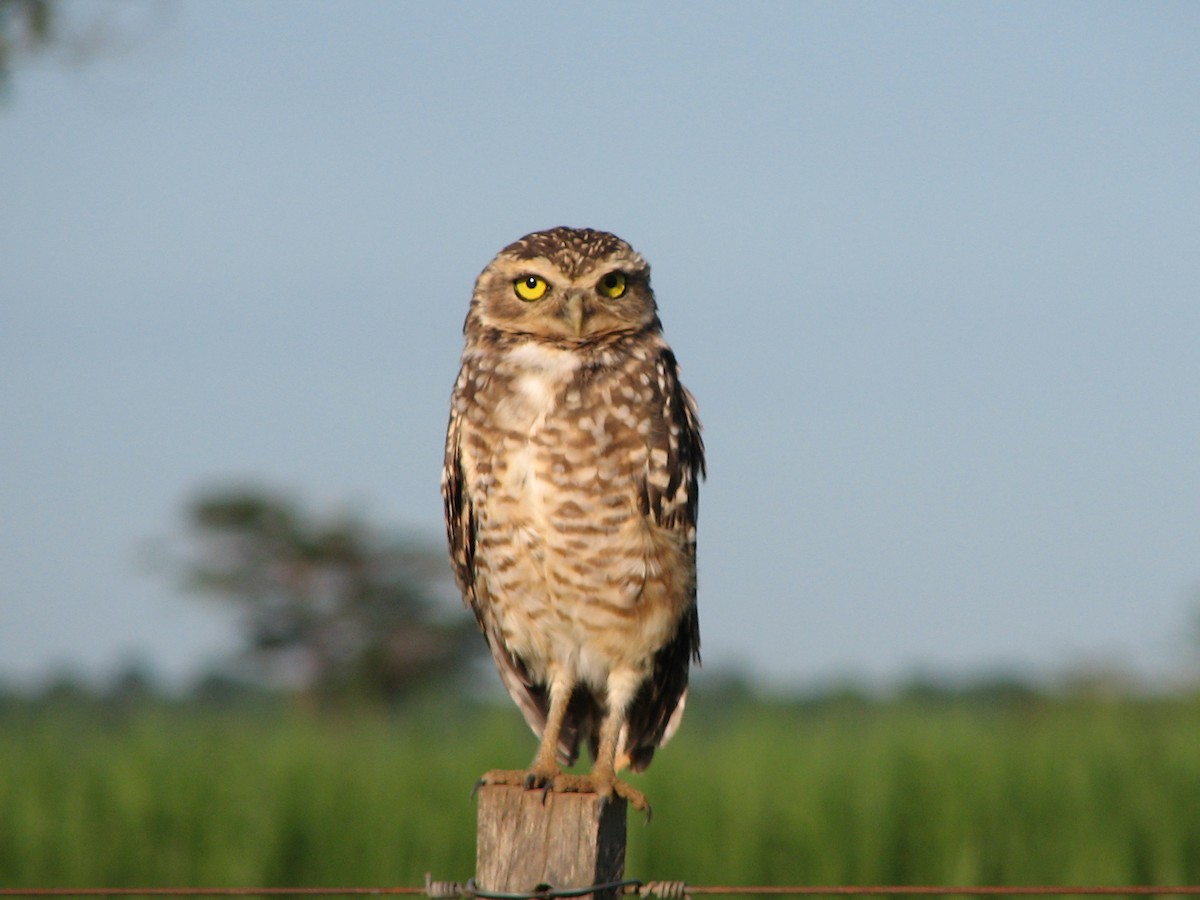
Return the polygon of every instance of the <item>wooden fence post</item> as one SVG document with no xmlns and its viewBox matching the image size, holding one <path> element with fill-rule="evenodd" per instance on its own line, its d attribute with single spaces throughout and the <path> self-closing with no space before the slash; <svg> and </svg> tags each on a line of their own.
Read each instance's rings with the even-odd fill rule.
<svg viewBox="0 0 1200 900">
<path fill-rule="evenodd" d="M 478 792 L 476 886 L 483 891 L 526 892 L 547 885 L 557 888 L 575 888 L 620 881 L 623 877 L 626 842 L 626 800 L 614 796 L 606 803 L 591 793 L 547 793 L 506 785 L 483 785 Z M 588 895 L 596 900 L 618 900 L 619 888 Z"/>
</svg>

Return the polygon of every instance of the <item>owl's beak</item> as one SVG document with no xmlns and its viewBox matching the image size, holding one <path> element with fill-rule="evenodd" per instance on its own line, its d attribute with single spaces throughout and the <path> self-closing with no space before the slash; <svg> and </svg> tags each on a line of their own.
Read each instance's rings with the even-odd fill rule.
<svg viewBox="0 0 1200 900">
<path fill-rule="evenodd" d="M 584 318 L 584 303 L 582 295 L 577 293 L 569 295 L 566 301 L 564 313 L 567 320 L 571 325 L 574 331 L 576 337 L 581 337 L 582 333 Z"/>
</svg>

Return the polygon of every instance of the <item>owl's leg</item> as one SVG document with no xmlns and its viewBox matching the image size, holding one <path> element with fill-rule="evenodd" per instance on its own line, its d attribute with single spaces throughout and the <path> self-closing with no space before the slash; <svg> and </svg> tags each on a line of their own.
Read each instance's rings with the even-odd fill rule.
<svg viewBox="0 0 1200 900">
<path fill-rule="evenodd" d="M 539 748 L 525 780 L 525 787 L 548 787 L 562 772 L 557 763 L 557 752 L 560 734 L 574 686 L 569 676 L 562 670 L 558 670 L 551 679 L 549 687 L 550 700 L 546 723 L 543 729 Z"/>
<path fill-rule="evenodd" d="M 484 774 L 477 785 L 492 784 L 520 785 L 528 789 L 540 788 L 548 790 L 555 787 L 556 780 L 562 777 L 561 770 L 557 762 L 557 750 L 560 735 L 574 685 L 569 675 L 561 669 L 551 677 L 549 688 L 549 706 L 546 722 L 542 730 L 539 748 L 529 770 L 492 770 Z"/>
<path fill-rule="evenodd" d="M 629 708 L 643 680 L 641 675 L 631 671 L 611 673 L 607 683 L 607 699 L 605 715 L 601 725 L 596 756 L 590 773 L 586 776 L 562 775 L 555 780 L 555 789 L 595 793 L 607 799 L 614 794 L 625 799 L 636 809 L 650 816 L 651 809 L 644 795 L 617 777 L 617 751 Z M 621 753 L 621 762 L 627 762 L 627 756 Z"/>
<path fill-rule="evenodd" d="M 617 672 L 610 675 L 607 686 L 608 692 L 605 717 L 601 725 L 597 754 L 590 775 L 597 793 L 607 797 L 613 794 L 624 798 L 636 809 L 645 813 L 649 817 L 651 810 L 644 794 L 617 778 L 617 752 L 622 730 L 625 726 L 629 708 L 643 680 L 641 675 L 631 672 Z"/>
</svg>

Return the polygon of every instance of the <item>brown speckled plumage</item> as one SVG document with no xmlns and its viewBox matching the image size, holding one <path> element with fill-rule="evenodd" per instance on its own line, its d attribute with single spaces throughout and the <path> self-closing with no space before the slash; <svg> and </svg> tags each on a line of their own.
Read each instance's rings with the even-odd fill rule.
<svg viewBox="0 0 1200 900">
<path fill-rule="evenodd" d="M 644 769 L 677 727 L 686 698 L 688 669 L 699 650 L 695 571 L 697 484 L 704 471 L 703 447 L 694 401 L 679 380 L 675 357 L 663 338 L 645 261 L 622 240 L 603 231 L 560 228 L 528 235 L 501 251 L 478 278 L 465 325 L 466 345 L 452 399 L 443 481 L 447 528 L 456 577 L 492 651 L 505 684 L 543 744 L 530 771 L 489 773 L 493 781 L 521 773 L 527 785 L 569 790 L 615 791 L 639 804 L 640 795 L 614 778 L 618 768 Z M 596 761 L 590 780 L 559 775 L 558 765 L 573 761 L 586 740 Z M 520 299 L 513 285 L 532 276 L 548 287 L 535 301 Z M 623 294 L 608 297 L 601 281 L 623 278 Z"/>
</svg>

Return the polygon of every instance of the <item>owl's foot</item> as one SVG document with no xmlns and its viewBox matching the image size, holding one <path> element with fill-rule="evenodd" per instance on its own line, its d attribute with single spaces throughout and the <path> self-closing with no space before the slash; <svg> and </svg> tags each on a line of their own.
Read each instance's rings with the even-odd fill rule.
<svg viewBox="0 0 1200 900">
<path fill-rule="evenodd" d="M 530 769 L 516 770 L 489 770 L 476 782 L 474 792 L 484 785 L 507 785 L 542 791 L 544 797 L 550 793 L 595 793 L 606 801 L 615 795 L 624 799 L 636 810 L 645 813 L 647 822 L 651 819 L 652 810 L 643 793 L 614 776 L 579 775 L 563 773 L 559 769 L 544 770 L 536 766 Z"/>
<path fill-rule="evenodd" d="M 651 818 L 652 810 L 644 794 L 613 775 L 605 776 L 592 773 L 585 775 L 563 774 L 554 779 L 552 789 L 557 792 L 595 793 L 607 802 L 614 794 L 627 801 L 635 810 L 645 813 L 647 822 Z"/>
<path fill-rule="evenodd" d="M 612 793 L 626 800 L 635 810 L 644 813 L 646 824 L 652 819 L 652 809 L 644 794 L 627 783 L 614 777 L 611 785 Z"/>
<path fill-rule="evenodd" d="M 554 785 L 557 779 L 563 777 L 560 768 L 554 763 L 545 766 L 539 765 L 536 761 L 529 769 L 519 770 L 490 770 L 483 775 L 476 784 L 473 793 L 478 791 L 480 787 L 491 784 L 521 787 L 527 790 L 541 790 L 543 794 L 543 802 L 549 792 L 556 789 Z"/>
<path fill-rule="evenodd" d="M 522 787 L 528 790 L 539 790 L 550 791 L 556 778 L 561 777 L 561 771 L 556 767 L 545 769 L 535 766 L 529 769 L 515 770 L 505 770 L 501 769 L 491 770 L 482 775 L 473 789 L 476 793 L 483 785 L 505 785 Z"/>
</svg>

